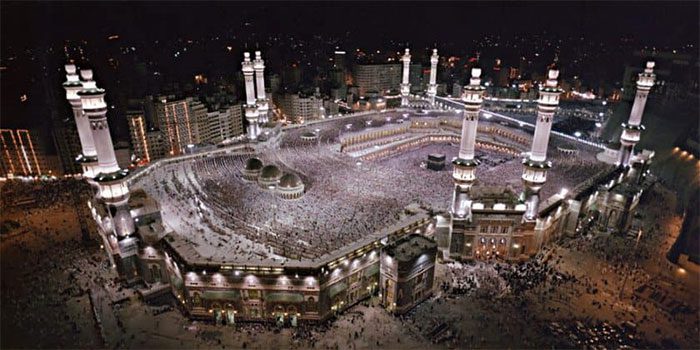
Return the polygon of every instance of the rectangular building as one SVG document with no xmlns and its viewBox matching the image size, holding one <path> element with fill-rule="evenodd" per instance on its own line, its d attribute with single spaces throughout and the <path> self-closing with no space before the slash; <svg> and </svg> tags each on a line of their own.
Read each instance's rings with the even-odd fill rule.
<svg viewBox="0 0 700 350">
<path fill-rule="evenodd" d="M 53 169 L 51 169 L 47 166 L 46 155 L 41 149 L 40 144 L 34 135 L 27 129 L 0 129 L 0 144 L 1 150 L 0 173 L 3 177 L 12 176 L 48 175 L 53 173 Z"/>
<path fill-rule="evenodd" d="M 384 247 L 381 253 L 381 267 L 380 282 L 382 303 L 386 309 L 395 314 L 402 314 L 408 311 L 427 298 L 433 293 L 435 266 L 437 254 L 437 245 L 435 241 L 419 234 L 409 234 Z"/>
<path fill-rule="evenodd" d="M 402 66 L 399 64 L 356 64 L 354 71 L 354 79 L 355 83 L 358 87 L 360 96 L 364 96 L 369 92 L 375 92 L 383 95 L 390 90 L 398 90 L 402 76 Z"/>
</svg>

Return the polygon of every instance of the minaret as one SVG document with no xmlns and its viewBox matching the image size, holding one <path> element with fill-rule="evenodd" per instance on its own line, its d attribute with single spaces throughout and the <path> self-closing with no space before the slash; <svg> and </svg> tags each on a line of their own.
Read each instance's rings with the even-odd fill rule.
<svg viewBox="0 0 700 350">
<path fill-rule="evenodd" d="M 264 72 L 265 67 L 263 59 L 261 57 L 261 51 L 255 51 L 255 58 L 253 62 L 254 69 L 255 73 L 255 79 L 257 95 L 257 102 L 259 117 L 259 123 L 263 124 L 268 122 L 269 104 L 265 93 Z"/>
<path fill-rule="evenodd" d="M 80 163 L 83 170 L 83 175 L 91 181 L 96 174 L 95 171 L 98 165 L 97 160 L 97 155 L 88 118 L 83 113 L 81 103 L 81 99 L 78 93 L 83 88 L 78 76 L 75 64 L 67 64 L 65 67 L 67 80 L 63 84 L 66 93 L 66 97 L 72 108 L 81 146 L 81 154 L 77 156 L 76 161 Z"/>
<path fill-rule="evenodd" d="M 452 208 L 451 211 L 453 223 L 453 229 L 455 220 L 462 220 L 471 221 L 471 199 L 469 195 L 470 190 L 476 180 L 476 168 L 479 162 L 475 157 L 475 145 L 479 114 L 482 104 L 483 99 L 482 97 L 485 89 L 481 84 L 480 76 L 481 70 L 478 64 L 471 69 L 471 77 L 469 85 L 465 86 L 462 95 L 462 100 L 465 105 L 464 117 L 462 127 L 459 152 L 457 158 L 453 160 L 454 169 L 453 172 L 453 177 L 455 184 Z"/>
<path fill-rule="evenodd" d="M 403 70 L 402 83 L 400 87 L 401 97 L 401 106 L 406 108 L 409 104 L 409 100 L 410 88 L 409 77 L 411 57 L 410 53 L 409 48 L 406 48 L 404 54 L 401 59 L 403 63 Z"/>
<path fill-rule="evenodd" d="M 252 141 L 256 140 L 259 133 L 259 128 L 258 121 L 259 115 L 256 103 L 254 84 L 254 64 L 250 61 L 250 52 L 244 52 L 244 60 L 242 63 L 242 67 L 245 83 L 246 100 L 245 111 L 245 117 L 248 122 L 248 138 Z"/>
<path fill-rule="evenodd" d="M 653 73 L 655 61 L 647 61 L 646 66 L 644 71 L 638 75 L 638 79 L 636 83 L 637 89 L 635 98 L 628 122 L 622 124 L 623 130 L 620 140 L 621 144 L 621 148 L 619 152 L 618 164 L 622 167 L 628 167 L 633 154 L 635 145 L 639 142 L 641 131 L 645 129 L 641 122 L 642 116 L 650 89 L 653 87 L 656 75 Z"/>
<path fill-rule="evenodd" d="M 98 197 L 104 201 L 112 219 L 110 228 L 119 240 L 135 232 L 134 224 L 129 212 L 127 202 L 130 194 L 124 178 L 128 175 L 128 170 L 120 169 L 117 163 L 106 115 L 108 110 L 104 98 L 106 90 L 98 88 L 92 79 L 93 75 L 92 70 L 83 68 L 80 72 L 83 83 L 83 89 L 78 92 L 84 116 L 89 120 L 90 127 L 95 146 L 98 162 L 94 179 L 99 188 Z"/>
<path fill-rule="evenodd" d="M 546 181 L 547 171 L 551 166 L 551 162 L 547 161 L 547 149 L 554 113 L 557 108 L 562 91 L 558 86 L 557 80 L 559 73 L 555 56 L 555 63 L 550 66 L 548 70 L 548 78 L 546 81 L 545 86 L 540 88 L 537 111 L 537 120 L 530 153 L 523 161 L 524 167 L 522 178 L 525 188 L 524 197 L 527 207 L 525 214 L 525 220 L 534 220 L 537 214 L 539 203 L 539 192 Z"/>
<path fill-rule="evenodd" d="M 431 64 L 430 77 L 427 93 L 431 104 L 434 104 L 435 98 L 437 91 L 436 77 L 437 73 L 437 65 L 439 58 L 437 51 L 437 49 L 433 49 L 433 53 L 430 60 Z"/>
</svg>

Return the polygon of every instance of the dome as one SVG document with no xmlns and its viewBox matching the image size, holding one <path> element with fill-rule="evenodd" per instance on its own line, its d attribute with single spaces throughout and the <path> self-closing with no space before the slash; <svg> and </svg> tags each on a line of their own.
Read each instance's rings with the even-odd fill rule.
<svg viewBox="0 0 700 350">
<path fill-rule="evenodd" d="M 263 164 L 261 160 L 257 158 L 253 157 L 254 158 L 249 158 L 246 163 L 245 168 L 247 170 L 255 171 L 260 169 L 263 168 Z"/>
<path fill-rule="evenodd" d="M 316 134 L 310 131 L 309 131 L 302 133 L 302 137 L 311 138 L 315 138 L 316 136 Z"/>
<path fill-rule="evenodd" d="M 295 188 L 300 186 L 303 185 L 303 184 L 301 180 L 297 175 L 291 173 L 287 173 L 281 177 L 278 187 L 289 188 Z"/>
<path fill-rule="evenodd" d="M 261 173 L 260 177 L 266 179 L 273 179 L 278 178 L 282 175 L 281 174 L 280 170 L 274 165 L 268 165 L 263 167 Z"/>
</svg>

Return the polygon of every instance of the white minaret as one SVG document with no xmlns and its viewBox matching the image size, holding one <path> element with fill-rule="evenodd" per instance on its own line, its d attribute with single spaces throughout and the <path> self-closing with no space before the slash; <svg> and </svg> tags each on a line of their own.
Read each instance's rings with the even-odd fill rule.
<svg viewBox="0 0 700 350">
<path fill-rule="evenodd" d="M 644 128 L 641 121 L 648 95 L 655 82 L 655 75 L 653 72 L 655 65 L 654 61 L 648 61 L 644 71 L 638 75 L 638 79 L 636 83 L 637 89 L 635 98 L 628 122 L 622 124 L 623 130 L 620 140 L 621 144 L 621 148 L 619 154 L 618 162 L 621 167 L 628 167 L 633 154 L 635 145 L 639 142 L 641 132 Z"/>
<path fill-rule="evenodd" d="M 539 205 L 539 192 L 546 181 L 547 169 L 551 167 L 551 162 L 547 161 L 547 149 L 554 113 L 557 108 L 562 91 L 558 86 L 558 80 L 559 71 L 556 63 L 557 59 L 555 57 L 555 63 L 549 67 L 548 74 L 548 78 L 545 83 L 545 86 L 540 88 L 538 102 L 536 126 L 530 153 L 523 161 L 524 167 L 522 178 L 525 188 L 524 197 L 527 207 L 525 214 L 525 220 L 534 220 L 537 214 L 537 210 Z"/>
<path fill-rule="evenodd" d="M 401 106 L 406 108 L 409 104 L 409 100 L 410 88 L 409 77 L 411 57 L 410 52 L 407 47 L 404 54 L 401 59 L 403 63 L 403 71 L 402 82 L 400 87 L 401 97 Z"/>
<path fill-rule="evenodd" d="M 471 221 L 471 199 L 469 195 L 470 190 L 476 180 L 476 168 L 479 162 L 475 157 L 475 145 L 479 114 L 483 100 L 483 94 L 485 89 L 481 84 L 480 76 L 481 72 L 481 68 L 477 65 L 471 69 L 471 77 L 469 85 L 465 86 L 463 91 L 462 98 L 465 106 L 458 157 L 453 160 L 454 169 L 453 172 L 453 177 L 455 184 L 453 200 L 451 211 L 453 223 L 453 231 L 455 220 L 462 220 Z"/>
<path fill-rule="evenodd" d="M 257 103 L 259 118 L 259 123 L 263 124 L 268 122 L 269 112 L 269 105 L 265 91 L 264 74 L 265 65 L 261 55 L 261 51 L 255 51 L 255 58 L 253 62 L 254 69 L 255 73 L 255 78 L 257 97 Z"/>
<path fill-rule="evenodd" d="M 247 132 L 249 140 L 253 141 L 256 140 L 260 132 L 258 122 L 259 115 L 256 103 L 254 84 L 254 64 L 250 61 L 250 52 L 244 52 L 244 59 L 242 63 L 242 71 L 244 76 L 246 97 L 245 113 L 245 117 L 249 124 Z"/>
<path fill-rule="evenodd" d="M 433 49 L 433 53 L 430 60 L 431 64 L 430 74 L 430 78 L 427 93 L 431 104 L 434 104 L 436 93 L 437 95 L 437 86 L 436 81 L 437 69 L 437 65 L 439 58 L 437 51 L 437 49 Z"/>
<path fill-rule="evenodd" d="M 83 170 L 83 175 L 90 180 L 96 175 L 95 171 L 98 165 L 97 160 L 97 155 L 88 117 L 83 114 L 81 103 L 81 99 L 78 93 L 83 87 L 78 75 L 76 66 L 68 63 L 65 67 L 67 80 L 63 84 L 66 94 L 66 98 L 71 105 L 78 133 L 81 146 L 81 154 L 77 156 L 76 160 L 80 163 Z"/>
<path fill-rule="evenodd" d="M 127 203 L 129 196 L 129 191 L 125 181 L 128 171 L 120 169 L 117 163 L 107 118 L 107 105 L 104 100 L 105 90 L 97 87 L 91 69 L 84 69 L 80 71 L 83 88 L 78 93 L 84 115 L 89 119 L 90 128 L 95 145 L 98 163 L 94 180 L 99 188 L 98 197 L 104 201 L 112 218 L 110 227 L 118 238 L 126 237 L 135 231 L 134 224 L 128 209 Z"/>
</svg>

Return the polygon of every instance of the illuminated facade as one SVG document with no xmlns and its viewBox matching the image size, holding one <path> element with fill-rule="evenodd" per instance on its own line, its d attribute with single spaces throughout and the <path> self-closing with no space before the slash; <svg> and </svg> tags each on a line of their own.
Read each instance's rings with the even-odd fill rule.
<svg viewBox="0 0 700 350">
<path fill-rule="evenodd" d="M 35 176 L 44 174 L 48 174 L 49 169 L 46 165 L 45 157 L 39 152 L 37 140 L 31 134 L 29 130 L 23 129 L 0 129 L 0 144 L 2 151 L 0 166 L 1 175 L 4 177 L 13 176 Z"/>
<path fill-rule="evenodd" d="M 197 121 L 204 115 L 206 115 L 206 107 L 199 101 L 191 97 L 183 99 L 176 99 L 170 100 L 164 96 L 158 98 L 155 105 L 158 127 L 165 137 L 168 145 L 168 153 L 170 156 L 183 154 L 189 145 L 195 145 L 200 143 L 199 131 Z"/>
<path fill-rule="evenodd" d="M 359 94 L 361 97 L 366 95 L 371 92 L 383 95 L 388 91 L 395 89 L 401 82 L 402 74 L 401 72 L 402 66 L 397 64 L 357 64 L 354 68 L 354 73 L 355 85 L 357 85 Z"/>
<path fill-rule="evenodd" d="M 150 163 L 152 159 L 147 134 L 146 121 L 143 112 L 128 112 L 127 115 L 128 125 L 130 133 L 131 143 L 134 157 L 137 159 L 139 164 L 145 164 Z"/>
<path fill-rule="evenodd" d="M 409 234 L 387 245 L 381 252 L 380 266 L 381 270 L 380 279 L 382 303 L 387 310 L 395 314 L 404 314 L 417 305 L 432 295 L 434 287 L 435 264 L 438 250 L 435 241 L 418 234 Z"/>
<path fill-rule="evenodd" d="M 309 94 L 300 92 L 298 93 L 281 95 L 278 100 L 279 104 L 278 105 L 283 115 L 287 119 L 296 123 L 301 123 L 305 121 L 318 120 L 325 116 L 325 109 L 323 106 L 323 99 L 319 93 Z"/>
<path fill-rule="evenodd" d="M 380 258 L 383 250 L 394 247 L 391 243 L 410 233 L 423 230 L 432 221 L 426 212 L 419 212 L 372 236 L 334 252 L 317 261 L 288 261 L 284 264 L 275 263 L 235 262 L 218 262 L 205 259 L 188 248 L 188 244 L 175 235 L 139 249 L 140 273 L 144 282 L 148 284 L 165 283 L 166 291 L 171 291 L 185 308 L 191 318 L 210 320 L 225 324 L 232 324 L 239 321 L 266 321 L 295 326 L 298 321 L 318 321 L 325 320 L 366 298 L 380 294 L 380 270 L 384 262 Z M 420 262 L 418 269 L 422 277 L 406 275 L 403 268 L 398 275 L 401 283 L 408 279 L 413 283 L 421 282 L 422 292 L 415 300 L 414 305 L 432 293 L 435 246 L 429 239 L 423 238 L 427 243 L 418 248 L 412 248 L 418 255 Z M 139 222 L 145 220 L 138 216 Z"/>
</svg>

